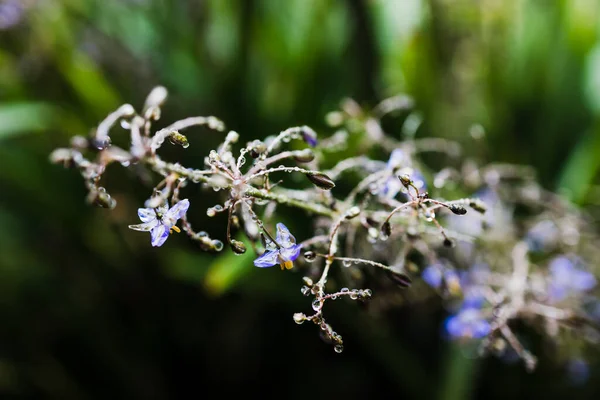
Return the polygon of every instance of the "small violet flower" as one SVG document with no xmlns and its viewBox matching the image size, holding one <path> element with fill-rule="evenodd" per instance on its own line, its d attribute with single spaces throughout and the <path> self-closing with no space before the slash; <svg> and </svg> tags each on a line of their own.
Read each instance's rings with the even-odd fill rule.
<svg viewBox="0 0 600 400">
<path fill-rule="evenodd" d="M 175 225 L 179 219 L 184 216 L 189 207 L 189 199 L 183 199 L 170 208 L 165 204 L 156 208 L 138 208 L 138 216 L 143 223 L 136 225 L 129 225 L 130 229 L 147 232 L 151 232 L 151 242 L 152 246 L 157 247 L 162 246 L 172 231 L 180 232 L 180 229 Z"/>
<path fill-rule="evenodd" d="M 462 338 L 473 339 L 480 339 L 486 337 L 490 332 L 490 323 L 485 319 L 481 309 L 483 305 L 483 299 L 476 296 L 466 299 L 458 313 L 447 318 L 444 325 L 446 331 L 452 339 L 458 339 Z"/>
<path fill-rule="evenodd" d="M 443 286 L 447 288 L 450 293 L 457 295 L 461 293 L 461 285 L 459 275 L 453 270 L 447 268 L 440 264 L 432 264 L 424 269 L 421 276 L 426 283 L 433 288 L 437 289 L 441 289 Z"/>
<path fill-rule="evenodd" d="M 561 301 L 571 295 L 585 292 L 593 288 L 597 283 L 596 279 L 592 273 L 583 269 L 580 263 L 576 262 L 565 256 L 557 256 L 550 261 L 549 268 L 550 272 L 548 293 L 550 301 L 555 302 Z"/>
<path fill-rule="evenodd" d="M 277 229 L 276 244 L 271 241 L 268 242 L 266 251 L 254 261 L 255 266 L 260 268 L 271 267 L 279 263 L 282 269 L 291 269 L 293 266 L 293 261 L 297 259 L 301 250 L 301 245 L 296 244 L 296 240 L 285 225 L 281 223 L 276 224 Z"/>
</svg>

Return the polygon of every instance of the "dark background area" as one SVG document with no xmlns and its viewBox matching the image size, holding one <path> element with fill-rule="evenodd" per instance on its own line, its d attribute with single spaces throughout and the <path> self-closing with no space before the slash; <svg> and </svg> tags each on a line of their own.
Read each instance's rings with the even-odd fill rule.
<svg viewBox="0 0 600 400">
<path fill-rule="evenodd" d="M 112 212 L 85 204 L 86 191 L 77 172 L 48 163 L 53 148 L 67 146 L 70 136 L 89 133 L 107 114 L 126 101 L 139 109 L 152 87 L 163 84 L 171 92 L 157 127 L 192 115 L 215 115 L 241 135 L 241 142 L 274 134 L 290 126 L 309 125 L 324 137 L 334 133 L 323 120 L 347 96 L 368 109 L 387 97 L 402 93 L 413 96 L 423 123 L 415 135 L 451 138 L 465 144 L 467 153 L 484 160 L 528 164 L 535 168 L 543 185 L 594 211 L 598 205 L 597 171 L 600 166 L 600 6 L 597 1 L 473 0 L 345 0 L 0 0 L 0 392 L 3 398 L 101 399 L 108 398 L 166 399 L 234 395 L 294 398 L 375 398 L 390 394 L 397 398 L 598 398 L 598 367 L 594 363 L 587 384 L 575 385 L 553 349 L 532 333 L 530 346 L 542 357 L 539 368 L 529 375 L 520 364 L 463 356 L 470 351 L 442 339 L 441 324 L 445 315 L 438 301 L 410 304 L 374 314 L 349 302 L 337 302 L 326 309 L 329 320 L 344 337 L 345 351 L 339 355 L 319 339 L 315 326 L 297 326 L 292 319 L 293 312 L 309 312 L 311 302 L 300 294 L 301 273 L 254 269 L 251 253 L 238 258 L 226 250 L 221 254 L 204 253 L 184 235 L 173 235 L 162 248 L 151 248 L 147 236 L 127 229 L 152 189 L 127 170 L 111 165 L 103 183 L 119 202 Z M 219 201 L 215 193 L 189 187 L 184 194 L 191 199 L 190 221 L 213 236 L 224 240 L 225 217 L 206 218 L 205 209 Z M 222 138 L 201 128 L 189 130 L 190 149 L 166 148 L 163 157 L 195 168 Z M 308 233 L 304 215 L 283 208 L 281 218 L 299 238 Z M 481 124 L 486 130 L 485 144 L 474 144 L 468 133 L 474 124 Z M 384 125 L 398 139 L 406 114 Z"/>
</svg>

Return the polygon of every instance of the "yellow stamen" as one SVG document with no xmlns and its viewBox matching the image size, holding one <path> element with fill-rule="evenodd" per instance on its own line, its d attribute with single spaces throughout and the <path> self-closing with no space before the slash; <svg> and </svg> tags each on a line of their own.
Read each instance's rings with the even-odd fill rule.
<svg viewBox="0 0 600 400">
<path fill-rule="evenodd" d="M 293 262 L 291 261 L 285 261 L 281 263 L 280 264 L 281 270 L 284 270 L 284 268 L 288 270 L 292 269 L 293 267 Z"/>
<path fill-rule="evenodd" d="M 172 228 L 171 226 L 170 233 L 172 233 L 174 231 L 178 233 L 182 232 L 181 231 L 177 226 L 173 226 Z"/>
</svg>

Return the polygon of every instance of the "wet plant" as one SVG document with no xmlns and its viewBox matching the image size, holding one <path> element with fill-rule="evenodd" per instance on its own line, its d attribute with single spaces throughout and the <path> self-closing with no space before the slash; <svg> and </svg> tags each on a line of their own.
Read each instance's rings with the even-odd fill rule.
<svg viewBox="0 0 600 400">
<path fill-rule="evenodd" d="M 326 303 L 340 299 L 372 302 L 380 291 L 388 306 L 396 306 L 392 293 L 402 291 L 416 299 L 437 296 L 450 313 L 443 326 L 449 339 L 478 344 L 481 354 L 516 354 L 530 371 L 536 366 L 536 356 L 524 346 L 516 327 L 521 321 L 551 340 L 574 349 L 572 353 L 581 356 L 586 342 L 597 343 L 600 305 L 593 294 L 597 281 L 593 260 L 599 256 L 598 239 L 590 219 L 559 196 L 544 189 L 536 182 L 534 171 L 525 166 L 502 164 L 480 164 L 462 153 L 461 144 L 441 138 L 416 138 L 415 133 L 422 119 L 408 96 L 388 98 L 368 111 L 349 98 L 325 118 L 335 133 L 319 135 L 308 126 L 291 127 L 275 135 L 240 143 L 240 134 L 227 130 L 219 118 L 201 116 L 185 118 L 157 131 L 153 129 L 168 94 L 164 87 L 154 88 L 139 111 L 127 103 L 108 115 L 88 137 L 74 136 L 70 147 L 56 149 L 50 156 L 52 161 L 80 171 L 88 191 L 87 202 L 110 210 L 118 205 L 101 182 L 109 164 L 151 171 L 161 177 L 137 212 L 141 223 L 130 225 L 131 230 L 149 232 L 151 246 L 163 246 L 169 235 L 183 231 L 205 251 L 222 251 L 225 242 L 233 253 L 255 252 L 254 268 L 276 267 L 302 273 L 301 294 L 311 298 L 312 311 L 293 314 L 295 323 L 313 322 L 323 339 L 339 353 L 345 348 L 342 336 L 326 321 Z M 215 149 L 204 149 L 203 168 L 192 168 L 162 159 L 158 151 L 165 145 L 191 147 L 185 130 L 194 126 L 203 126 L 225 138 Z M 225 239 L 212 238 L 207 232 L 195 228 L 186 211 L 202 204 L 191 196 L 182 200 L 181 193 L 191 184 L 209 188 L 220 194 L 221 202 L 205 210 L 209 218 L 221 213 L 228 215 Z M 279 206 L 295 208 L 303 218 L 310 218 L 310 236 L 299 238 L 276 216 Z M 386 133 L 381 121 L 397 112 L 407 114 L 400 135 Z M 113 144 L 112 136 L 117 130 L 129 132 L 129 149 Z M 433 154 L 441 167 L 427 165 L 423 160 L 426 153 Z M 350 153 L 357 146 L 361 152 L 348 157 L 335 156 Z M 575 330 L 580 333 L 576 339 L 564 333 Z M 292 178 L 304 176 L 304 184 Z"/>
</svg>

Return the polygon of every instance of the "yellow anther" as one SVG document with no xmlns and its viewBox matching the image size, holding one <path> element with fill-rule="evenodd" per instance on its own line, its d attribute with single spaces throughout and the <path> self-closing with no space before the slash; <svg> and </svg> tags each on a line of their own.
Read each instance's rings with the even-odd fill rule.
<svg viewBox="0 0 600 400">
<path fill-rule="evenodd" d="M 172 228 L 171 226 L 170 233 L 172 233 L 174 231 L 178 233 L 182 232 L 181 231 L 177 226 L 173 226 Z"/>
<path fill-rule="evenodd" d="M 288 270 L 292 269 L 293 267 L 293 262 L 291 261 L 285 261 L 281 263 L 280 264 L 281 270 L 287 269 Z"/>
</svg>

